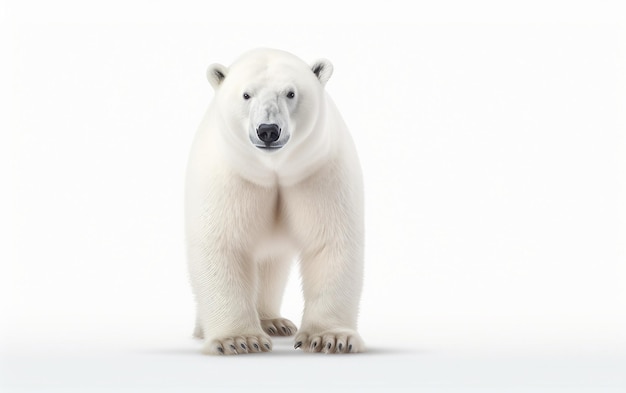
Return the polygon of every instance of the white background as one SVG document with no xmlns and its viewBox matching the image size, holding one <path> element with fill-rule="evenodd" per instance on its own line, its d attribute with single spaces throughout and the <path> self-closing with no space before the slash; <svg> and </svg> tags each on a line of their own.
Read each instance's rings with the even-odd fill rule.
<svg viewBox="0 0 626 393">
<path fill-rule="evenodd" d="M 617 2 L 410 2 L 224 1 L 198 2 L 132 1 L 82 2 L 3 2 L 1 9 L 1 132 L 2 202 L 0 382 L 1 390 L 155 390 L 174 391 L 233 387 L 349 389 L 415 387 L 437 391 L 495 389 L 621 391 L 626 385 L 626 150 L 626 13 Z M 312 356 L 291 350 L 289 340 L 277 340 L 274 354 L 227 359 L 199 356 L 200 343 L 190 339 L 194 316 L 185 260 L 182 207 L 185 164 L 193 135 L 212 94 L 204 72 L 210 62 L 231 63 L 242 51 L 261 46 L 285 49 L 310 62 L 321 56 L 331 59 L 336 70 L 327 87 L 350 126 L 361 158 L 366 184 L 366 270 L 360 326 L 371 353 L 353 357 Z M 298 323 L 302 308 L 295 268 L 282 311 Z"/>
</svg>

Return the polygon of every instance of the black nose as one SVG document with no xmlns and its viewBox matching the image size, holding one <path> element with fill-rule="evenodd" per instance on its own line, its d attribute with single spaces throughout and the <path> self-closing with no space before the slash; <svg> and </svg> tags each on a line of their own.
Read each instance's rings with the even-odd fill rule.
<svg viewBox="0 0 626 393">
<path fill-rule="evenodd" d="M 281 129 L 277 124 L 261 124 L 257 129 L 257 134 L 260 140 L 266 144 L 270 144 L 278 140 L 280 135 Z"/>
</svg>

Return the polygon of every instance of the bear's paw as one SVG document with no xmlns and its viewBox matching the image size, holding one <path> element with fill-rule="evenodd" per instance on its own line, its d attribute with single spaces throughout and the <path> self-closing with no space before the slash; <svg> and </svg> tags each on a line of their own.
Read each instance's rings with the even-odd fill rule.
<svg viewBox="0 0 626 393">
<path fill-rule="evenodd" d="M 306 352 L 318 352 L 330 354 L 335 353 L 357 353 L 366 351 L 363 341 L 360 336 L 356 331 L 349 329 L 332 329 L 327 331 L 317 332 L 310 332 L 302 331 L 296 336 L 294 348 L 299 348 Z"/>
<path fill-rule="evenodd" d="M 263 330 L 271 336 L 290 336 L 294 335 L 297 331 L 297 327 L 290 320 L 283 318 L 278 318 L 274 319 L 261 319 L 260 322 Z"/>
<path fill-rule="evenodd" d="M 232 355 L 253 353 L 268 352 L 272 351 L 272 341 L 264 334 L 257 335 L 253 335 L 231 336 L 221 337 L 209 340 L 204 344 L 203 353 L 213 355 Z"/>
</svg>

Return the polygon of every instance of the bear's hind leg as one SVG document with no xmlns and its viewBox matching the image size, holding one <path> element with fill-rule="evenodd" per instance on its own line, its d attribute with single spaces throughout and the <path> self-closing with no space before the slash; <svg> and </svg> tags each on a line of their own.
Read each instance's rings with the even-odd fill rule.
<svg viewBox="0 0 626 393">
<path fill-rule="evenodd" d="M 261 325 L 264 331 L 271 336 L 290 336 L 296 334 L 297 328 L 293 322 L 280 316 L 280 308 L 284 291 L 289 274 L 292 261 L 291 255 L 283 255 L 285 256 L 268 258 L 259 263 L 258 287 L 258 291 L 257 307 Z"/>
<path fill-rule="evenodd" d="M 193 333 L 193 337 L 197 339 L 202 339 L 204 338 L 204 334 L 201 323 L 200 319 L 199 310 L 197 310 L 196 316 L 196 320 L 194 329 Z"/>
</svg>

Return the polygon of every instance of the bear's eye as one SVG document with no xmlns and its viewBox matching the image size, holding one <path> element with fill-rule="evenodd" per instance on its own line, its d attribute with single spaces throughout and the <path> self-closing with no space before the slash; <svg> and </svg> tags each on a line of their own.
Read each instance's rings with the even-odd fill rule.
<svg viewBox="0 0 626 393">
<path fill-rule="evenodd" d="M 287 98 L 293 99 L 295 97 L 295 93 L 292 91 L 291 91 L 287 93 Z"/>
<path fill-rule="evenodd" d="M 244 93 L 243 96 L 244 99 L 246 100 L 250 99 L 250 95 L 248 93 Z"/>
</svg>

